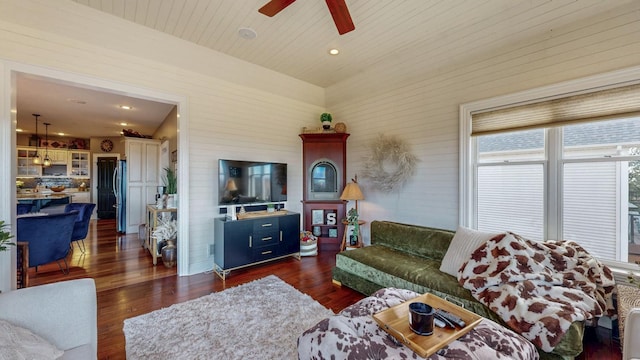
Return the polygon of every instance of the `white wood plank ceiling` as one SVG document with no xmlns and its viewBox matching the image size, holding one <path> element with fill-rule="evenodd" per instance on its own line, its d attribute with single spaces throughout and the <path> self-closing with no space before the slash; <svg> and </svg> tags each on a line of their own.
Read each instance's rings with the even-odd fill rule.
<svg viewBox="0 0 640 360">
<path fill-rule="evenodd" d="M 585 19 L 597 19 L 598 14 L 635 0 L 356 0 L 346 0 L 356 29 L 342 36 L 338 34 L 324 0 L 299 0 L 272 18 L 258 13 L 258 9 L 269 0 L 72 0 L 78 3 L 229 55 L 323 87 L 327 87 L 373 66 L 386 64 L 416 66 L 415 59 L 419 58 L 420 66 L 440 66 L 460 57 L 469 57 L 477 53 L 512 47 L 540 36 L 552 37 L 554 28 L 568 26 Z M 238 35 L 238 29 L 247 26 L 257 31 L 257 38 L 248 41 Z M 337 48 L 342 52 L 337 56 L 328 55 L 329 48 Z"/>
</svg>

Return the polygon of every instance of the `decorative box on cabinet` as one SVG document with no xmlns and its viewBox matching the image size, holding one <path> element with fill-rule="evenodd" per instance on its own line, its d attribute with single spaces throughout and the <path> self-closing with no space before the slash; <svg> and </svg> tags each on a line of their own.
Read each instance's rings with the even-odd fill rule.
<svg viewBox="0 0 640 360">
<path fill-rule="evenodd" d="M 300 250 L 299 235 L 300 214 L 289 212 L 287 214 L 237 220 L 231 220 L 225 217 L 216 218 L 214 225 L 214 271 L 224 280 L 231 271 L 240 268 L 290 256 L 299 257 Z"/>
</svg>

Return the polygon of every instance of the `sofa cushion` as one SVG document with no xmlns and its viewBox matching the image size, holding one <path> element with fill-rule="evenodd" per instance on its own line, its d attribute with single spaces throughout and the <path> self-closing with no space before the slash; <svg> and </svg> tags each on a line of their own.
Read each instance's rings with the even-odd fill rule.
<svg viewBox="0 0 640 360">
<path fill-rule="evenodd" d="M 407 289 L 420 293 L 432 293 L 444 298 L 453 298 L 471 311 L 488 318 L 500 321 L 500 317 L 473 298 L 470 291 L 460 286 L 456 278 L 452 276 L 439 271 L 440 261 L 424 258 L 378 245 L 373 245 L 363 248 L 339 253 L 336 257 L 336 269 L 334 269 L 334 278 L 350 287 L 349 280 L 343 275 L 356 274 L 360 278 L 370 281 L 383 287 L 394 287 Z"/>
<path fill-rule="evenodd" d="M 440 271 L 451 275 L 457 278 L 457 274 L 459 269 L 464 262 L 468 261 L 470 256 L 475 249 L 498 234 L 494 233 L 483 232 L 473 229 L 459 226 L 453 238 L 443 259 L 440 267 Z"/>
<path fill-rule="evenodd" d="M 454 235 L 452 231 L 384 221 L 373 221 L 371 225 L 371 244 L 376 244 L 381 245 L 411 254 L 440 261 L 444 256 Z"/>
<path fill-rule="evenodd" d="M 12 324 L 4 320 L 0 320 L 0 359 L 25 360 L 40 360 L 57 359 L 63 355 L 63 351 L 58 349 L 54 346 L 39 336 L 24 328 Z"/>
</svg>

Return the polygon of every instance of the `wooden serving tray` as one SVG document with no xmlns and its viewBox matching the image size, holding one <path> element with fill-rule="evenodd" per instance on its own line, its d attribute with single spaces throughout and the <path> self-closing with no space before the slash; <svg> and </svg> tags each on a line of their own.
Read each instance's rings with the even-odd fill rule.
<svg viewBox="0 0 640 360">
<path fill-rule="evenodd" d="M 379 324 L 379 326 L 400 342 L 406 345 L 419 355 L 425 358 L 435 353 L 440 349 L 462 336 L 474 328 L 482 319 L 482 317 L 459 306 L 445 300 L 435 295 L 428 293 L 373 315 L 374 320 Z M 434 331 L 432 335 L 428 336 L 419 335 L 415 333 L 410 329 L 408 320 L 409 312 L 409 304 L 413 302 L 423 302 L 435 308 L 439 308 L 452 313 L 463 319 L 467 325 L 463 328 L 452 329 L 447 327 L 441 328 L 434 325 Z"/>
<path fill-rule="evenodd" d="M 238 219 L 242 219 L 253 218 L 261 217 L 274 216 L 285 215 L 287 214 L 287 210 L 282 209 L 278 211 L 269 212 L 265 210 L 259 211 L 255 211 L 247 212 L 243 214 L 237 213 L 236 215 Z"/>
</svg>

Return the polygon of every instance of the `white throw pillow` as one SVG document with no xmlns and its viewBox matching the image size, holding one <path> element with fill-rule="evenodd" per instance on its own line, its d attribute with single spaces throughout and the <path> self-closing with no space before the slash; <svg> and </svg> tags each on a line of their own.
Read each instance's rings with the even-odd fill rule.
<svg viewBox="0 0 640 360">
<path fill-rule="evenodd" d="M 441 263 L 440 271 L 451 275 L 457 278 L 458 271 L 462 264 L 467 261 L 474 250 L 498 234 L 484 232 L 460 226 L 457 230 Z"/>
<path fill-rule="evenodd" d="M 0 360 L 52 360 L 60 358 L 63 354 L 63 352 L 39 336 L 24 328 L 12 324 L 4 320 L 0 320 Z"/>
</svg>

